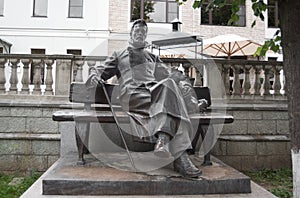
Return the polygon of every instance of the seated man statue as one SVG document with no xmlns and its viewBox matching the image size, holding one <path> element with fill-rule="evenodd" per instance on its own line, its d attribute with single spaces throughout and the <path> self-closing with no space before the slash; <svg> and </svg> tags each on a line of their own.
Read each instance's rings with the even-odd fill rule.
<svg viewBox="0 0 300 198">
<path fill-rule="evenodd" d="M 155 143 L 154 150 L 154 154 L 160 157 L 174 157 L 174 170 L 178 172 L 185 177 L 194 178 L 199 177 L 202 173 L 192 162 L 189 157 L 187 151 L 192 148 L 191 141 L 195 134 L 188 114 L 197 112 L 199 108 L 203 110 L 203 100 L 200 106 L 189 80 L 179 71 L 166 66 L 157 56 L 145 50 L 147 43 L 145 40 L 147 36 L 148 28 L 145 20 L 139 19 L 134 22 L 131 29 L 130 35 L 129 48 L 113 53 L 103 64 L 90 68 L 90 75 L 86 83 L 88 87 L 99 85 L 116 74 L 120 87 L 119 99 L 123 110 L 130 115 L 131 126 L 137 137 L 144 141 L 148 141 Z"/>
</svg>

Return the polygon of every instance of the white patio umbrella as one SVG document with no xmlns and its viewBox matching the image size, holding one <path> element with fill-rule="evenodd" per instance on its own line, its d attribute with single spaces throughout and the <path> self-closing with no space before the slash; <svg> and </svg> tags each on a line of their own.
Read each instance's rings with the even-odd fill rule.
<svg viewBox="0 0 300 198">
<path fill-rule="evenodd" d="M 224 35 L 220 35 L 212 38 L 206 39 L 203 40 L 203 54 L 205 54 L 216 57 L 225 56 L 226 56 L 229 60 L 231 56 L 242 56 L 253 55 L 258 47 L 262 45 L 253 41 L 247 38 L 239 36 L 240 35 L 230 34 L 226 34 Z"/>
</svg>

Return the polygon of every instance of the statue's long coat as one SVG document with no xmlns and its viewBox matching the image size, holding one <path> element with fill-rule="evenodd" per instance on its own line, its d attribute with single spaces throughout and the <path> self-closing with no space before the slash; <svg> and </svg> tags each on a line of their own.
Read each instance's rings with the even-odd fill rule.
<svg viewBox="0 0 300 198">
<path fill-rule="evenodd" d="M 106 59 L 104 63 L 98 66 L 90 68 L 90 77 L 94 75 L 99 75 L 104 81 L 115 75 L 118 77 L 120 88 L 119 98 L 123 109 L 130 115 L 132 129 L 135 133 L 134 135 L 145 141 L 155 141 L 155 136 L 157 132 L 164 132 L 169 134 L 172 138 L 170 145 L 170 149 L 174 156 L 187 149 L 191 149 L 191 139 L 194 135 L 194 131 L 188 115 L 188 113 L 197 110 L 197 100 L 191 86 L 182 73 L 178 71 L 173 71 L 160 61 L 158 57 L 143 49 L 134 49 L 130 48 L 118 52 L 114 52 L 112 56 Z"/>
</svg>

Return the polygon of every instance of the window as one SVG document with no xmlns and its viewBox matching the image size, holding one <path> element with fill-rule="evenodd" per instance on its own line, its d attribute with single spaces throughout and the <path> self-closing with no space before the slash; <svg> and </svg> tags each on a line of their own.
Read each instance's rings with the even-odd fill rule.
<svg viewBox="0 0 300 198">
<path fill-rule="evenodd" d="M 278 1 L 276 0 L 268 0 L 268 27 L 273 28 L 278 28 L 279 26 L 279 18 L 278 5 Z"/>
<path fill-rule="evenodd" d="M 176 0 L 131 0 L 131 21 L 142 18 L 149 22 L 156 22 L 169 23 L 173 20 L 177 18 L 178 18 L 178 11 L 179 9 Z"/>
<path fill-rule="evenodd" d="M 0 54 L 3 54 L 3 47 L 0 47 Z"/>
<path fill-rule="evenodd" d="M 31 54 L 45 54 L 45 49 L 36 49 L 32 48 L 31 50 Z"/>
<path fill-rule="evenodd" d="M 47 16 L 48 0 L 34 0 L 33 16 L 38 17 L 45 17 Z"/>
<path fill-rule="evenodd" d="M 82 18 L 83 16 L 83 0 L 70 0 L 69 3 L 69 13 L 68 17 L 73 18 Z"/>
<path fill-rule="evenodd" d="M 216 25 L 227 26 L 228 24 L 228 22 L 231 16 L 231 2 L 234 0 L 228 0 L 224 7 L 220 8 L 215 7 L 206 12 L 205 10 L 208 3 L 204 3 L 202 7 L 201 8 L 201 24 L 206 25 L 204 24 L 211 25 Z M 234 26 L 245 26 L 246 24 L 246 14 L 245 5 L 240 5 L 240 9 L 238 13 L 239 19 L 238 21 L 234 23 Z"/>
<path fill-rule="evenodd" d="M 77 55 L 81 55 L 82 53 L 83 52 L 79 49 L 67 49 L 67 54 Z"/>
<path fill-rule="evenodd" d="M 4 0 L 0 0 L 0 16 L 3 16 L 4 12 Z"/>
</svg>

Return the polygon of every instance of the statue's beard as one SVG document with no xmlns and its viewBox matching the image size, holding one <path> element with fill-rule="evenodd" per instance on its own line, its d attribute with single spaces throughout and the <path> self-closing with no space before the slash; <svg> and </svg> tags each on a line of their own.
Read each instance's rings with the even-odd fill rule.
<svg viewBox="0 0 300 198">
<path fill-rule="evenodd" d="M 129 59 L 131 67 L 135 67 L 134 66 L 142 64 L 146 62 L 146 60 L 144 52 L 144 48 L 137 48 L 134 46 L 132 47 L 128 47 L 127 49 L 129 53 Z"/>
<path fill-rule="evenodd" d="M 141 48 L 145 48 L 147 45 L 148 44 L 145 40 L 141 41 L 134 41 L 131 39 L 130 38 L 129 44 L 133 47 L 138 49 Z"/>
</svg>

